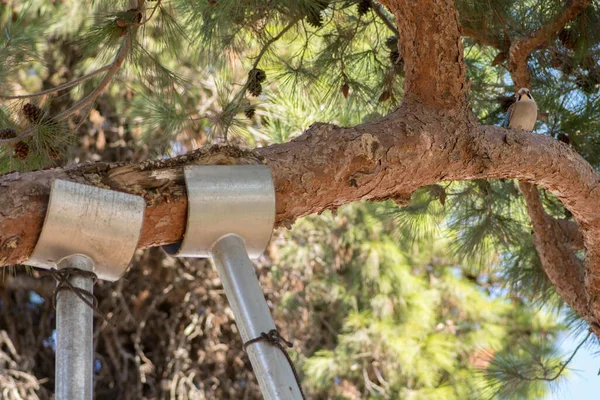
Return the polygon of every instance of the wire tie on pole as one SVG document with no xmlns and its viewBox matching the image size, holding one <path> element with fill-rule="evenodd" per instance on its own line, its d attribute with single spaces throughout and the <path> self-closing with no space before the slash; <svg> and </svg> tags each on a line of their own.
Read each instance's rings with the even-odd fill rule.
<svg viewBox="0 0 600 400">
<path fill-rule="evenodd" d="M 282 351 L 291 367 L 294 377 L 299 388 L 303 400 L 307 399 L 303 391 L 298 374 L 292 360 L 284 346 L 284 344 L 289 348 L 293 348 L 293 344 L 285 339 L 280 334 L 276 329 L 271 329 L 268 333 L 262 332 L 260 337 L 255 338 L 249 340 L 243 344 L 243 350 L 247 352 L 247 347 L 252 344 L 262 341 L 266 341 L 271 344 L 276 346 Z"/>
<path fill-rule="evenodd" d="M 92 309 L 97 316 L 101 317 L 104 321 L 108 322 L 105 316 L 97 310 L 97 298 L 89 291 L 73 286 L 69 279 L 78 276 L 83 278 L 92 279 L 94 284 L 98 278 L 94 272 L 86 271 L 76 268 L 62 268 L 60 269 L 52 268 L 46 271 L 41 271 L 41 276 L 52 276 L 58 283 L 53 293 L 53 305 L 55 310 L 56 308 L 58 293 L 61 291 L 71 291 L 78 297 L 88 306 Z"/>
</svg>

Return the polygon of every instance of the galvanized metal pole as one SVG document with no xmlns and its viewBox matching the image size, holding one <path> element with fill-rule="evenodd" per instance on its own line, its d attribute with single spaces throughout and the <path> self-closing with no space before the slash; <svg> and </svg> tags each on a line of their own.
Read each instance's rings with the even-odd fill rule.
<svg viewBox="0 0 600 400">
<path fill-rule="evenodd" d="M 231 234 L 223 237 L 216 242 L 212 248 L 211 254 L 223 284 L 229 302 L 234 314 L 237 325 L 244 343 L 261 336 L 262 332 L 266 333 L 276 328 L 242 239 L 238 235 Z M 301 400 L 302 396 L 290 364 L 280 349 L 272 344 L 265 341 L 260 341 L 251 344 L 247 347 L 247 351 L 264 397 L 268 400 Z"/>
<path fill-rule="evenodd" d="M 57 294 L 56 315 L 57 336 L 56 351 L 55 394 L 57 400 L 91 400 L 93 396 L 93 316 L 94 310 L 73 292 L 68 290 L 62 290 Z M 75 268 L 85 271 L 93 271 L 94 264 L 91 259 L 83 255 L 76 254 L 68 257 L 58 263 L 58 269 L 67 268 Z M 70 278 L 70 283 L 77 288 L 92 292 L 94 283 L 93 279 L 79 276 Z"/>
<path fill-rule="evenodd" d="M 185 235 L 181 246 L 169 246 L 166 251 L 178 257 L 212 257 L 221 279 L 239 330 L 244 343 L 260 338 L 276 328 L 252 265 L 249 258 L 257 258 L 263 253 L 271 237 L 275 216 L 275 190 L 270 169 L 263 165 L 240 165 L 236 166 L 188 166 L 184 169 L 188 198 L 188 217 Z M 302 393 L 286 355 L 277 345 L 265 339 L 249 343 L 246 348 L 264 398 L 268 400 L 302 400 Z"/>
<path fill-rule="evenodd" d="M 142 197 L 67 181 L 55 180 L 52 184 L 46 217 L 35 248 L 25 264 L 46 269 L 58 269 L 73 268 L 93 273 L 100 279 L 116 281 L 126 269 L 135 252 L 140 235 L 144 217 L 145 202 Z M 56 349 L 55 395 L 57 400 L 91 400 L 93 396 L 93 308 L 74 292 L 61 289 L 57 294 L 56 329 L 57 338 Z M 92 294 L 94 279 L 83 274 L 69 278 L 69 284 Z"/>
</svg>

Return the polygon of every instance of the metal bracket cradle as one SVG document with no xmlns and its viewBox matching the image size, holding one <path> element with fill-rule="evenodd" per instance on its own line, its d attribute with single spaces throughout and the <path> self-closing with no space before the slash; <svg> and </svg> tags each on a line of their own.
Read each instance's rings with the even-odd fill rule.
<svg viewBox="0 0 600 400">
<path fill-rule="evenodd" d="M 113 281 L 119 278 L 125 270 L 134 254 L 141 232 L 146 202 L 141 197 L 61 180 L 55 180 L 52 185 L 49 203 L 43 228 L 33 253 L 25 264 L 46 269 L 74 268 L 93 272 L 101 279 Z M 87 400 L 93 398 L 93 310 L 71 291 L 59 291 L 57 298 L 56 324 L 57 328 L 56 361 L 56 399 Z M 91 293 L 93 288 L 93 279 L 74 275 L 69 281 L 74 287 L 83 289 Z"/>
<path fill-rule="evenodd" d="M 241 166 L 186 166 L 184 172 L 188 195 L 188 218 L 185 235 L 181 245 L 164 246 L 166 252 L 177 257 L 211 257 L 218 271 L 244 343 L 274 329 L 275 325 L 249 257 L 258 258 L 264 251 L 270 240 L 275 218 L 275 192 L 270 170 L 264 165 L 245 165 Z M 265 399 L 303 399 L 295 378 L 291 366 L 279 348 L 262 340 L 247 345 L 247 351 L 262 392 Z"/>
</svg>

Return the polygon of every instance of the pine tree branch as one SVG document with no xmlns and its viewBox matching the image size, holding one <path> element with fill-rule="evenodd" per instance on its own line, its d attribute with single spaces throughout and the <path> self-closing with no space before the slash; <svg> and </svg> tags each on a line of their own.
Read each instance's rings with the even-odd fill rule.
<svg viewBox="0 0 600 400">
<path fill-rule="evenodd" d="M 90 105 L 97 99 L 108 86 L 126 58 L 131 47 L 131 44 L 133 39 L 131 35 L 127 35 L 120 48 L 114 60 L 110 65 L 106 73 L 96 88 L 89 94 L 68 109 L 63 111 L 52 118 L 52 120 L 58 121 L 63 120 Z M 0 140 L 0 144 L 7 144 L 17 142 L 33 134 L 36 130 L 38 126 L 32 126 L 19 134 L 15 137 L 10 139 L 4 139 Z"/>
<path fill-rule="evenodd" d="M 461 28 L 463 36 L 472 38 L 481 44 L 495 48 L 501 50 L 506 50 L 508 49 L 503 47 L 505 47 L 503 42 L 494 37 L 466 26 L 462 24 Z"/>
<path fill-rule="evenodd" d="M 276 42 L 286 33 L 294 26 L 299 22 L 301 18 L 297 18 L 292 21 L 287 25 L 276 35 L 270 38 L 262 47 L 259 53 L 255 58 L 252 68 L 253 69 L 257 68 L 259 64 L 263 57 L 270 48 L 272 44 Z"/>
<path fill-rule="evenodd" d="M 273 44 L 276 42 L 301 20 L 301 16 L 291 21 L 288 25 L 287 25 L 276 35 L 272 37 L 265 43 L 263 45 L 259 53 L 255 58 L 251 70 L 256 69 L 263 57 Z M 245 97 L 245 94 L 251 81 L 247 80 L 235 96 L 231 103 L 232 104 L 237 106 Z M 224 129 L 226 135 L 227 131 L 228 133 L 232 118 L 227 123 Z"/>
<path fill-rule="evenodd" d="M 110 69 L 107 72 L 99 84 L 90 94 L 68 109 L 56 115 L 53 119 L 62 120 L 74 114 L 80 110 L 90 105 L 97 99 L 108 86 L 121 66 L 127 56 L 132 44 L 133 38 L 131 35 L 127 35 L 127 36 L 120 48 L 115 59 L 112 64 Z"/>
<path fill-rule="evenodd" d="M 578 345 L 573 351 L 568 359 L 563 363 L 561 367 L 556 373 L 553 377 L 547 378 L 543 378 L 543 380 L 548 381 L 553 381 L 560 377 L 563 372 L 573 359 L 581 348 L 588 340 L 592 333 L 590 330 L 586 336 Z"/>
<path fill-rule="evenodd" d="M 395 36 L 398 37 L 399 35 L 398 29 L 396 27 L 393 21 L 388 16 L 386 11 L 382 5 L 373 2 L 372 4 L 372 8 L 375 13 Z"/>
<path fill-rule="evenodd" d="M 479 127 L 414 107 L 399 110 L 381 121 L 352 128 L 342 128 L 325 124 L 315 124 L 303 135 L 292 142 L 244 152 L 229 148 L 198 151 L 172 160 L 126 165 L 95 164 L 40 171 L 26 174 L 13 173 L 0 178 L 0 231 L 3 239 L 0 245 L 0 264 L 5 265 L 23 261 L 33 249 L 43 221 L 49 186 L 53 179 L 65 179 L 144 195 L 148 204 L 140 247 L 147 247 L 179 241 L 185 228 L 186 202 L 182 171 L 184 164 L 256 163 L 263 159 L 273 171 L 277 193 L 277 226 L 290 226 L 296 218 L 330 209 L 362 199 L 377 200 L 392 198 L 400 203 L 419 187 L 440 181 L 492 178 L 514 178 L 541 184 L 567 205 L 582 228 L 588 254 L 600 253 L 600 216 L 596 211 L 600 203 L 600 175 L 569 147 L 558 143 L 550 137 L 494 127 Z M 586 318 L 585 303 L 578 293 L 562 293 L 568 302 Z M 587 270 L 600 268 L 593 257 Z M 581 282 L 573 268 L 574 282 Z"/>
<path fill-rule="evenodd" d="M 600 254 L 590 250 L 587 246 L 586 259 L 586 267 L 581 263 L 568 243 L 573 243 L 573 237 L 567 237 L 554 220 L 545 213 L 535 185 L 521 181 L 519 185 L 524 196 L 531 221 L 535 234 L 535 243 L 544 270 L 556 290 L 578 314 L 588 321 L 593 328 L 596 335 L 600 335 L 600 296 L 595 295 L 600 289 L 600 270 L 594 267 L 596 260 L 600 260 Z M 551 39 L 567 23 L 590 4 L 590 0 L 570 0 L 564 11 L 551 22 L 525 38 L 511 40 L 508 68 L 516 88 L 525 87 L 530 87 L 531 77 L 528 68 L 528 59 L 532 51 Z"/>
<path fill-rule="evenodd" d="M 559 369 L 555 374 L 551 376 L 546 376 L 549 372 L 546 365 L 540 364 L 544 372 L 544 376 L 536 376 L 530 377 L 525 375 L 517 370 L 510 370 L 518 379 L 531 382 L 536 381 L 541 381 L 550 382 L 554 381 L 560 377 L 563 372 L 573 359 L 576 355 L 580 349 L 587 341 L 592 334 L 591 330 L 586 336 L 577 346 L 573 351 L 567 360 L 563 363 Z"/>
<path fill-rule="evenodd" d="M 513 44 L 514 50 L 529 54 L 530 53 L 537 48 L 555 37 L 562 28 L 570 21 L 577 16 L 590 5 L 592 0 L 568 0 L 566 6 L 560 14 L 552 21 L 546 24 L 542 27 L 525 38 L 519 39 L 517 43 Z"/>
<path fill-rule="evenodd" d="M 569 0 L 563 11 L 553 20 L 528 36 L 523 38 L 516 39 L 512 39 L 509 51 L 508 68 L 513 78 L 514 83 L 517 88 L 524 87 L 530 88 L 531 80 L 530 74 L 527 68 L 527 60 L 532 52 L 547 43 L 558 34 L 559 31 L 570 21 L 578 15 L 591 4 L 591 0 Z"/>
<path fill-rule="evenodd" d="M 545 212 L 536 187 L 533 183 L 519 182 L 519 187 L 525 200 L 529 217 L 534 228 L 534 242 L 541 260 L 543 269 L 559 295 L 580 315 L 586 319 L 590 319 L 587 295 L 585 289 L 584 267 L 582 263 L 568 245 L 569 239 L 563 235 L 563 231 L 557 228 L 553 219 Z"/>
<path fill-rule="evenodd" d="M 49 89 L 29 94 L 21 95 L 0 95 L 0 99 L 12 100 L 21 99 L 25 99 L 38 97 L 50 94 L 73 87 L 97 75 L 110 69 L 112 65 L 112 63 L 100 68 L 87 74 L 77 78 L 73 80 Z"/>
</svg>

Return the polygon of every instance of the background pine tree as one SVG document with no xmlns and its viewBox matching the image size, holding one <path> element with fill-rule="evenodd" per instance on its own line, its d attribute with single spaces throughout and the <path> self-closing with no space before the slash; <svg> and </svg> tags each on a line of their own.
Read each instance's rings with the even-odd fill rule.
<svg viewBox="0 0 600 400">
<path fill-rule="evenodd" d="M 89 2 L 37 0 L 24 4 L 0 3 L 3 37 L 0 47 L 0 139 L 19 137 L 14 143 L 0 145 L 0 172 L 23 171 L 84 161 L 137 161 L 179 154 L 207 145 L 226 142 L 243 148 L 290 141 L 317 120 L 348 126 L 375 120 L 395 109 L 402 98 L 403 66 L 392 16 L 376 2 L 311 0 L 285 1 L 153 1 L 136 10 L 127 2 Z M 292 356 L 303 373 L 303 383 L 312 398 L 413 398 L 424 399 L 541 398 L 565 373 L 569 355 L 557 354 L 556 336 L 562 329 L 587 329 L 555 293 L 540 265 L 522 198 L 512 179 L 433 184 L 416 192 L 408 203 L 357 204 L 297 222 L 291 231 L 279 231 L 266 256 L 257 263 L 257 272 L 282 333 L 296 344 Z M 100 309 L 114 326 L 96 321 L 96 399 L 179 398 L 261 398 L 215 271 L 206 262 L 172 259 L 155 249 L 139 253 L 124 278 L 116 283 L 100 282 L 97 287 Z M 600 4 L 595 0 L 551 42 L 534 52 L 529 62 L 533 92 L 541 113 L 535 132 L 567 142 L 598 170 L 600 166 L 600 81 Z M 54 384 L 52 282 L 18 267 L 0 283 L 0 386 L 6 399 L 50 398 Z M 506 71 L 507 34 L 523 37 L 547 23 L 562 10 L 563 2 L 555 0 L 481 2 L 461 0 L 456 3 L 465 32 L 465 54 L 471 85 L 471 105 L 482 123 L 498 124 L 513 98 L 514 88 Z M 558 200 L 542 190 L 545 210 L 557 218 L 573 220 Z"/>
</svg>

